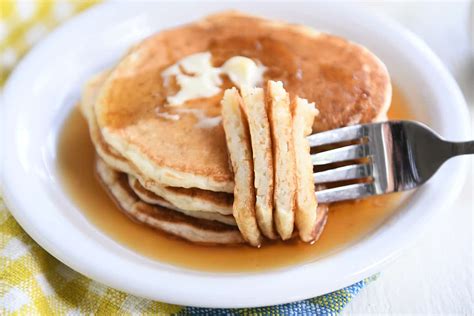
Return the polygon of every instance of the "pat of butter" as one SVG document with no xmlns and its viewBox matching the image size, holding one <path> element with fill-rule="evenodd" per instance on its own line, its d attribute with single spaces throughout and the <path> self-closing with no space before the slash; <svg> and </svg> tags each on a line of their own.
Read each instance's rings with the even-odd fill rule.
<svg viewBox="0 0 474 316">
<path fill-rule="evenodd" d="M 261 84 L 263 80 L 263 74 L 266 69 L 263 65 L 258 65 L 251 59 L 246 57 L 240 56 L 234 56 L 226 61 L 221 68 L 222 72 L 228 75 L 231 81 L 240 88 L 245 85 L 247 86 L 254 87 Z"/>
<path fill-rule="evenodd" d="M 188 73 L 195 74 L 208 74 L 212 76 L 216 75 L 218 78 L 219 70 L 213 67 L 211 63 L 212 56 L 210 52 L 205 52 L 203 53 L 199 53 L 188 56 L 182 59 L 179 63 L 184 70 Z M 220 77 L 217 81 L 220 82 Z"/>
<path fill-rule="evenodd" d="M 212 77 L 209 73 L 205 73 L 194 76 L 183 75 L 181 74 L 176 76 L 177 81 L 181 88 L 179 92 L 176 95 L 167 97 L 167 100 L 169 104 L 174 106 L 182 104 L 189 100 L 200 98 L 205 98 L 210 97 L 220 92 L 220 88 L 216 84 Z"/>
<path fill-rule="evenodd" d="M 175 76 L 177 82 L 180 87 L 178 93 L 173 96 L 168 96 L 167 101 L 169 106 L 177 106 L 181 105 L 187 101 L 199 98 L 203 98 L 210 97 L 217 94 L 221 91 L 222 80 L 220 76 L 224 73 L 239 88 L 244 85 L 252 86 L 256 86 L 261 84 L 263 80 L 263 74 L 266 69 L 263 65 L 255 63 L 252 59 L 241 56 L 235 56 L 227 60 L 222 67 L 213 67 L 211 63 L 212 56 L 210 52 L 204 52 L 191 55 L 186 57 L 164 70 L 161 74 L 166 85 L 171 76 Z"/>
</svg>

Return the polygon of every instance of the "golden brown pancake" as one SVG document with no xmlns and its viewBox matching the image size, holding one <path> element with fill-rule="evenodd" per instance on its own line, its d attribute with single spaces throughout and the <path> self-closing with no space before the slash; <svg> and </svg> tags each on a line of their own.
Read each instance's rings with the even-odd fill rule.
<svg viewBox="0 0 474 316">
<path fill-rule="evenodd" d="M 128 183 L 128 178 L 126 174 L 120 173 L 110 168 L 101 160 L 97 160 L 96 169 L 98 176 L 113 199 L 128 216 L 144 224 L 172 235 L 178 237 L 197 243 L 216 244 L 234 244 L 243 242 L 240 232 L 236 227 L 224 224 L 211 220 L 198 219 L 157 205 L 151 205 L 140 200 L 130 187 Z"/>
<path fill-rule="evenodd" d="M 234 192 L 233 214 L 243 238 L 253 246 L 260 246 L 262 239 L 257 223 L 255 215 L 255 199 L 254 178 L 252 152 L 251 142 L 249 133 L 247 120 L 243 108 L 243 102 L 236 88 L 232 88 L 225 91 L 222 101 L 222 116 L 224 129 L 235 181 Z"/>
<path fill-rule="evenodd" d="M 176 207 L 185 211 L 193 211 L 214 212 L 226 215 L 232 214 L 232 208 L 233 198 L 232 194 L 221 192 L 215 192 L 193 188 L 185 189 L 187 188 L 168 187 L 147 178 L 140 174 L 136 167 L 119 153 L 109 146 L 103 139 L 95 120 L 95 114 L 93 110 L 93 105 L 101 86 L 108 73 L 102 73 L 95 76 L 85 84 L 83 92 L 80 108 L 88 123 L 90 137 L 99 156 L 112 168 L 137 177 L 145 188 L 165 199 Z"/>
<path fill-rule="evenodd" d="M 276 229 L 284 241 L 292 237 L 294 226 L 294 216 L 296 189 L 296 176 L 295 153 L 292 131 L 292 120 L 289 94 L 284 90 L 282 82 L 267 81 L 267 95 L 268 113 L 270 125 L 273 148 L 273 155 L 275 174 L 274 188 L 275 222 Z"/>
<path fill-rule="evenodd" d="M 313 165 L 311 159 L 310 147 L 306 138 L 311 132 L 314 119 L 317 113 L 314 104 L 308 103 L 307 100 L 297 97 L 292 99 L 291 103 L 292 109 L 292 136 L 295 150 L 296 166 L 296 185 L 297 189 L 296 196 L 295 221 L 301 240 L 308 242 L 314 241 L 317 232 L 315 228 L 317 224 L 317 204 L 313 173 Z"/>
<path fill-rule="evenodd" d="M 158 195 L 179 208 L 190 211 L 198 211 L 216 213 L 224 215 L 230 215 L 234 212 L 232 208 L 233 202 L 233 195 L 225 192 L 216 192 L 194 188 L 184 188 L 164 186 L 156 182 L 156 181 L 145 178 L 138 174 L 134 174 L 143 187 L 157 195 Z"/>
<path fill-rule="evenodd" d="M 256 218 L 261 231 L 267 238 L 274 239 L 277 237 L 274 229 L 273 218 L 273 180 L 274 175 L 273 170 L 272 145 L 270 132 L 270 128 L 265 101 L 265 95 L 262 88 L 253 88 L 245 86 L 241 88 L 241 92 L 244 106 L 247 116 L 251 139 L 254 169 L 254 184 L 256 192 Z"/>
<path fill-rule="evenodd" d="M 317 241 L 320 237 L 323 231 L 327 221 L 328 216 L 329 208 L 327 204 L 319 204 L 318 203 L 316 215 L 317 213 L 313 234 L 313 238 L 312 242 L 313 242 Z"/>
<path fill-rule="evenodd" d="M 102 86 L 108 75 L 108 72 L 102 72 L 95 75 L 87 81 L 83 88 L 79 107 L 88 124 L 90 137 L 97 153 L 106 163 L 115 169 L 125 173 L 135 173 L 136 171 L 134 167 L 119 153 L 111 147 L 106 144 L 103 138 L 99 128 L 97 125 L 93 105 Z"/>
<path fill-rule="evenodd" d="M 143 187 L 138 180 L 138 179 L 131 175 L 128 175 L 129 186 L 142 201 L 150 204 L 159 205 L 167 208 L 173 210 L 177 211 L 189 216 L 209 220 L 214 220 L 229 225 L 236 226 L 235 218 L 231 215 L 223 215 L 217 212 L 190 211 L 180 209 L 168 201 Z"/>
<path fill-rule="evenodd" d="M 385 66 L 365 48 L 338 37 L 317 32 L 310 28 L 262 19 L 232 12 L 224 12 L 191 24 L 160 32 L 134 47 L 111 73 L 95 106 L 99 126 L 107 143 L 133 163 L 142 174 L 159 183 L 170 186 L 193 187 L 214 191 L 233 192 L 233 175 L 228 163 L 224 132 L 221 124 L 207 128 L 198 127 L 199 119 L 193 112 L 181 113 L 178 120 L 166 118 L 170 110 L 165 107 L 165 98 L 177 92 L 164 87 L 161 75 L 162 71 L 184 57 L 199 52 L 212 52 L 214 66 L 220 66 L 229 58 L 240 55 L 252 58 L 267 67 L 263 78 L 281 81 L 289 92 L 317 104 L 322 114 L 315 120 L 314 129 L 320 131 L 357 123 L 369 122 L 385 113 L 390 102 L 391 92 L 390 80 Z M 193 100 L 185 104 L 181 108 L 198 111 L 208 117 L 217 117 L 220 112 L 219 103 L 222 93 L 213 97 Z M 229 80 L 225 80 L 222 91 L 230 86 Z"/>
</svg>

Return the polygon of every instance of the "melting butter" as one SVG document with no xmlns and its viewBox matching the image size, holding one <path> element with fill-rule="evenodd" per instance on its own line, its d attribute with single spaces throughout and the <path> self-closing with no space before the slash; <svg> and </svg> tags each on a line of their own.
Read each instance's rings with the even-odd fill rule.
<svg viewBox="0 0 474 316">
<path fill-rule="evenodd" d="M 181 118 L 180 117 L 178 114 L 174 114 L 166 112 L 162 112 L 156 111 L 156 114 L 157 116 L 167 120 L 176 121 L 177 121 Z"/>
<path fill-rule="evenodd" d="M 220 124 L 222 120 L 222 118 L 221 116 L 217 116 L 215 117 L 207 117 L 199 121 L 195 126 L 195 127 L 200 128 L 212 128 Z"/>
<path fill-rule="evenodd" d="M 254 87 L 261 84 L 263 80 L 263 74 L 266 69 L 263 65 L 258 65 L 251 59 L 246 57 L 238 56 L 234 56 L 226 61 L 221 68 L 222 72 L 228 75 L 231 81 L 235 84 L 240 88 L 244 85 Z"/>
<path fill-rule="evenodd" d="M 179 106 L 190 100 L 209 97 L 218 94 L 221 90 L 222 80 L 221 75 L 227 75 L 232 82 L 239 88 L 244 85 L 253 86 L 261 85 L 266 67 L 259 63 L 255 63 L 252 59 L 241 56 L 235 56 L 229 59 L 220 67 L 213 67 L 211 62 L 212 56 L 210 52 L 201 52 L 186 57 L 164 70 L 161 74 L 164 80 L 165 85 L 168 83 L 171 76 L 175 76 L 177 82 L 180 88 L 177 94 L 167 97 L 168 106 Z"/>
<path fill-rule="evenodd" d="M 221 116 L 210 117 L 206 115 L 204 111 L 199 109 L 182 108 L 178 108 L 175 110 L 177 113 L 188 114 L 193 114 L 196 118 L 198 122 L 196 123 L 195 127 L 202 128 L 212 128 L 220 124 L 222 120 Z"/>
</svg>

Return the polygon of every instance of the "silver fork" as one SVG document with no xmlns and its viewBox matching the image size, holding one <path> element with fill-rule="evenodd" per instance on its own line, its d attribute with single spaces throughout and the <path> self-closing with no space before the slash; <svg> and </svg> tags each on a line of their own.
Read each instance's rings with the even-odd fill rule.
<svg viewBox="0 0 474 316">
<path fill-rule="evenodd" d="M 320 166 L 338 162 L 354 161 L 352 164 L 314 173 L 315 183 L 324 186 L 330 183 L 349 180 L 366 179 L 364 183 L 356 183 L 320 190 L 316 192 L 319 203 L 327 203 L 345 200 L 359 199 L 369 196 L 409 190 L 419 186 L 428 180 L 446 160 L 457 155 L 474 154 L 474 141 L 462 142 L 450 142 L 442 139 L 433 131 L 420 123 L 412 121 L 390 121 L 386 122 L 351 126 L 314 134 L 307 137 L 312 148 L 344 142 L 360 140 L 357 144 L 351 144 L 341 147 L 320 152 L 312 155 L 313 165 Z"/>
</svg>

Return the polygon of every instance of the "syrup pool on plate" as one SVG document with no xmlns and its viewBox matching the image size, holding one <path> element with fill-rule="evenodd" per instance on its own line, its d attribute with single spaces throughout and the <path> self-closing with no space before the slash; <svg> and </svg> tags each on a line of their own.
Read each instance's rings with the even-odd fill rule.
<svg viewBox="0 0 474 316">
<path fill-rule="evenodd" d="M 399 193 L 365 199 L 360 201 L 342 202 L 330 205 L 328 220 L 320 239 L 312 245 L 295 240 L 284 242 L 273 242 L 265 245 L 259 249 L 245 245 L 233 246 L 208 246 L 198 245 L 179 239 L 167 236 L 166 234 L 136 222 L 127 217 L 113 202 L 102 187 L 95 175 L 94 168 L 95 152 L 89 136 L 87 124 L 77 108 L 74 108 L 64 123 L 58 146 L 58 162 L 57 167 L 65 190 L 84 216 L 100 230 L 118 243 L 144 256 L 169 264 L 199 270 L 218 272 L 263 271 L 313 261 L 328 255 L 358 241 L 372 232 L 389 219 L 405 201 L 407 197 L 406 193 Z M 409 106 L 400 91 L 394 86 L 391 108 L 388 114 L 389 119 L 413 119 Z"/>
</svg>

